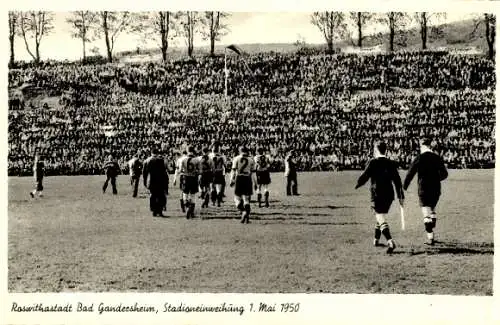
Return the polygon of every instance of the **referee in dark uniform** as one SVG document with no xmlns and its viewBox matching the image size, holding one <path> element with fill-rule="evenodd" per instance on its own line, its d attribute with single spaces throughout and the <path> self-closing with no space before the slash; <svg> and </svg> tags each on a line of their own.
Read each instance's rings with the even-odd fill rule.
<svg viewBox="0 0 500 325">
<path fill-rule="evenodd" d="M 152 155 L 144 162 L 143 171 L 143 176 L 144 186 L 150 191 L 150 209 L 154 217 L 164 217 L 162 212 L 166 204 L 167 200 L 166 196 L 168 193 L 169 176 L 165 164 L 164 159 L 159 155 L 159 151 L 156 149 L 152 149 Z"/>
<path fill-rule="evenodd" d="M 431 140 L 427 138 L 420 140 L 420 153 L 412 163 L 405 178 L 403 188 L 407 190 L 416 173 L 418 176 L 418 191 L 419 201 L 422 211 L 424 219 L 424 227 L 427 234 L 427 240 L 425 243 L 429 245 L 434 245 L 434 229 L 436 226 L 436 214 L 435 209 L 441 194 L 441 181 L 445 180 L 448 176 L 447 170 L 441 157 L 431 150 Z"/>
<path fill-rule="evenodd" d="M 394 183 L 395 191 L 402 207 L 404 203 L 404 193 L 402 187 L 401 179 L 398 172 L 397 163 L 385 157 L 387 147 L 385 142 L 379 141 L 375 143 L 374 154 L 375 158 L 369 161 L 364 171 L 357 181 L 356 189 L 364 185 L 369 180 L 371 180 L 371 195 L 372 209 L 374 210 L 377 223 L 375 229 L 374 245 L 379 247 L 379 241 L 382 233 L 386 239 L 388 244 L 387 253 L 392 253 L 396 246 L 391 236 L 388 224 L 386 218 L 395 196 L 393 185 Z"/>
</svg>

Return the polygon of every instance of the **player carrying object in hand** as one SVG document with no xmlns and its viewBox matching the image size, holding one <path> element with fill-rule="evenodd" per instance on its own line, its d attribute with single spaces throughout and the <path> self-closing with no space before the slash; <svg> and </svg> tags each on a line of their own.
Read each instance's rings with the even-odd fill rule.
<svg viewBox="0 0 500 325">
<path fill-rule="evenodd" d="M 379 141 L 375 143 L 374 152 L 374 159 L 369 161 L 364 171 L 357 181 L 356 189 L 362 186 L 369 180 L 371 180 L 371 195 L 372 209 L 374 210 L 377 223 L 375 229 L 374 245 L 379 247 L 379 241 L 382 234 L 386 238 L 388 245 L 387 253 L 392 253 L 396 247 L 394 240 L 392 238 L 386 218 L 395 196 L 393 185 L 394 184 L 401 207 L 404 205 L 404 195 L 402 187 L 401 179 L 398 172 L 397 163 L 385 157 L 387 147 L 385 142 Z"/>
</svg>

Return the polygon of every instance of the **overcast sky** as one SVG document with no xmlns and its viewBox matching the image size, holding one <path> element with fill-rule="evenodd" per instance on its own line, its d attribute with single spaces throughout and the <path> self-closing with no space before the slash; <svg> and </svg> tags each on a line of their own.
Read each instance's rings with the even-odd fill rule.
<svg viewBox="0 0 500 325">
<path fill-rule="evenodd" d="M 269 43 L 293 43 L 300 38 L 310 44 L 324 42 L 323 36 L 317 28 L 310 23 L 310 12 L 300 12 L 293 13 L 285 12 L 257 12 L 251 13 L 235 12 L 228 18 L 227 23 L 230 29 L 229 33 L 221 39 L 220 44 Z M 54 31 L 42 40 L 41 51 L 42 59 L 50 58 L 55 59 L 80 59 L 82 54 L 81 40 L 71 38 L 70 27 L 65 20 L 72 14 L 68 12 L 55 12 Z M 114 51 L 131 50 L 140 47 L 154 48 L 155 43 L 143 41 L 142 37 L 131 34 L 123 34 L 119 36 Z M 16 59 L 27 60 L 31 59 L 25 48 L 24 41 L 20 37 L 16 41 Z M 446 20 L 449 22 L 471 18 L 472 14 L 452 12 L 448 12 Z M 105 55 L 105 45 L 104 40 L 98 40 L 86 46 L 89 51 L 92 47 L 99 47 L 101 55 Z M 184 39 L 177 39 L 172 46 L 184 46 Z M 197 38 L 195 42 L 195 46 L 207 45 L 207 42 Z M 372 26 L 372 30 L 377 28 L 377 26 Z"/>
</svg>

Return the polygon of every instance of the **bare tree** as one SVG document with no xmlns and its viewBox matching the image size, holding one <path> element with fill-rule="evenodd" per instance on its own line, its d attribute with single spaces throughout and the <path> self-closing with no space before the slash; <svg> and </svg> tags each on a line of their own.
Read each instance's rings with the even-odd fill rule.
<svg viewBox="0 0 500 325">
<path fill-rule="evenodd" d="M 192 57 L 194 49 L 194 37 L 198 30 L 199 25 L 200 21 L 200 17 L 198 12 L 188 11 L 184 13 L 184 18 L 181 22 L 182 29 L 181 33 L 185 38 L 189 56 Z"/>
<path fill-rule="evenodd" d="M 494 45 L 495 47 L 496 27 L 496 15 L 492 14 L 485 13 L 484 16 L 485 30 L 485 34 L 488 46 L 488 57 L 493 60 L 495 55 L 495 50 Z"/>
<path fill-rule="evenodd" d="M 374 15 L 373 13 L 365 12 L 350 12 L 350 18 L 354 23 L 356 27 L 357 35 L 357 46 L 361 48 L 362 46 L 363 39 L 365 38 L 363 35 L 363 28 L 373 19 Z"/>
<path fill-rule="evenodd" d="M 329 54 L 333 52 L 333 44 L 335 40 L 339 40 L 346 36 L 347 26 L 345 22 L 345 15 L 341 12 L 314 12 L 311 16 L 311 23 L 316 26 L 320 30 L 324 37 L 327 44 Z"/>
<path fill-rule="evenodd" d="M 178 15 L 179 14 L 167 11 L 161 11 L 157 12 L 149 12 L 138 14 L 136 22 L 133 27 L 134 31 L 142 35 L 147 39 L 152 39 L 156 40 L 162 54 L 163 61 L 167 61 L 167 53 L 169 45 L 169 41 L 173 39 L 174 35 L 171 31 L 175 30 L 175 20 L 178 19 Z"/>
<path fill-rule="evenodd" d="M 471 38 L 475 36 L 479 27 L 484 23 L 485 29 L 485 36 L 488 48 L 488 56 L 491 60 L 495 60 L 495 49 L 496 27 L 496 16 L 493 14 L 487 13 L 482 14 L 484 15 L 478 16 L 474 19 L 475 23 L 474 28 L 469 37 Z"/>
<path fill-rule="evenodd" d="M 97 13 L 90 11 L 77 11 L 73 12 L 72 16 L 66 20 L 71 26 L 73 30 L 72 37 L 80 39 L 82 42 L 82 61 L 85 61 L 86 57 L 86 43 L 93 40 L 90 33 L 91 29 L 96 28 L 95 24 L 98 19 Z"/>
<path fill-rule="evenodd" d="M 19 14 L 16 12 L 9 11 L 8 15 L 9 19 L 9 33 L 10 53 L 9 66 L 12 66 L 15 62 L 15 37 L 17 32 L 18 26 L 18 18 Z"/>
<path fill-rule="evenodd" d="M 20 12 L 19 17 L 18 16 L 19 22 L 20 32 L 25 44 L 27 51 L 36 63 L 40 63 L 40 47 L 43 37 L 49 34 L 53 29 L 53 13 L 44 11 L 30 11 L 26 12 Z M 28 43 L 28 39 L 33 39 L 35 43 L 34 54 Z"/>
<path fill-rule="evenodd" d="M 161 41 L 161 45 L 162 57 L 163 61 L 166 61 L 167 57 L 168 44 L 168 40 L 170 28 L 170 21 L 171 17 L 170 16 L 170 12 L 166 11 L 166 12 L 161 11 L 157 13 L 157 16 L 155 22 L 155 26 L 158 33 L 159 31 Z"/>
<path fill-rule="evenodd" d="M 415 21 L 418 23 L 420 36 L 421 38 L 422 50 L 426 50 L 427 48 L 428 34 L 429 27 L 432 22 L 434 20 L 446 17 L 446 13 L 434 13 L 422 12 L 418 12 L 414 14 Z"/>
<path fill-rule="evenodd" d="M 210 55 L 214 57 L 215 51 L 215 42 L 220 40 L 221 37 L 227 34 L 228 29 L 227 25 L 223 22 L 230 14 L 223 12 L 218 12 L 211 11 L 205 12 L 204 27 L 205 27 L 202 31 L 202 35 L 204 40 L 210 40 Z"/>
<path fill-rule="evenodd" d="M 127 11 L 117 12 L 106 11 L 102 11 L 98 13 L 99 19 L 99 28 L 96 29 L 98 37 L 104 36 L 106 47 L 108 62 L 113 62 L 113 53 L 114 47 L 120 34 L 125 31 L 131 28 L 132 23 L 134 15 Z"/>
<path fill-rule="evenodd" d="M 407 14 L 402 12 L 388 12 L 383 14 L 379 15 L 378 21 L 388 26 L 389 30 L 389 49 L 391 52 L 394 51 L 394 46 L 396 37 L 399 32 L 400 34 L 406 25 L 407 25 L 409 16 Z"/>
</svg>

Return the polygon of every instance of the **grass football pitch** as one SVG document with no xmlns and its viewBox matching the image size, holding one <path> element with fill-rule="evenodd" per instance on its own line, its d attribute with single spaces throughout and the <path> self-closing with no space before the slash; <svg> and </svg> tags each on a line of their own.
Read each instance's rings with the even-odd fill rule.
<svg viewBox="0 0 500 325">
<path fill-rule="evenodd" d="M 356 191 L 353 187 L 360 172 L 299 173 L 299 197 L 285 196 L 283 174 L 272 174 L 271 208 L 259 208 L 252 203 L 251 225 L 240 224 L 233 201 L 231 188 L 227 188 L 226 201 L 222 208 L 210 207 L 200 215 L 198 199 L 195 220 L 186 220 L 179 207 L 179 190 L 170 186 L 166 218 L 153 218 L 149 210 L 148 195 L 141 186 L 139 199 L 132 199 L 128 175 L 118 177 L 118 196 L 112 196 L 110 187 L 104 196 L 101 189 L 105 176 L 46 177 L 44 198 L 31 199 L 28 194 L 33 185 L 33 178 L 8 178 L 8 287 L 10 292 L 145 292 L 368 293 L 492 295 L 493 269 L 493 233 L 494 215 L 493 170 L 451 170 L 449 179 L 443 183 L 443 194 L 437 209 L 436 247 L 426 247 L 424 229 L 416 192 L 416 178 L 407 193 L 406 206 L 406 229 L 402 232 L 398 203 L 394 202 L 388 217 L 392 233 L 398 246 L 393 255 L 387 255 L 384 248 L 371 246 L 375 219 L 370 209 L 368 185 Z"/>
</svg>

